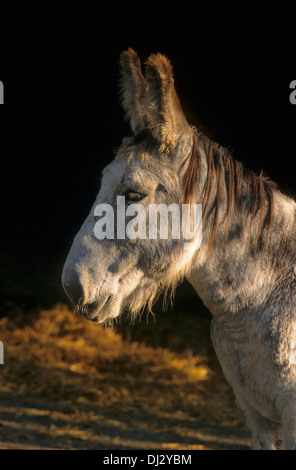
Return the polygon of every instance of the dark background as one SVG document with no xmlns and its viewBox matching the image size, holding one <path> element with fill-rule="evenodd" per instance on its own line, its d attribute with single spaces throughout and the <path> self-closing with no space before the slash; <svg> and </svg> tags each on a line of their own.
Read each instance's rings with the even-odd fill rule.
<svg viewBox="0 0 296 470">
<path fill-rule="evenodd" d="M 256 172 L 262 169 L 288 194 L 293 195 L 295 189 L 294 176 L 296 109 L 289 101 L 289 83 L 296 78 L 295 49 L 295 27 L 296 9 L 294 1 L 267 1 L 237 2 L 187 1 L 164 2 L 156 1 L 86 1 L 75 4 L 29 3 L 9 9 L 1 5 L 0 30 L 0 80 L 4 82 L 5 104 L 0 107 L 1 209 L 0 286 L 1 308 L 31 308 L 39 305 L 46 306 L 57 300 L 66 300 L 60 285 L 61 269 L 73 238 L 87 214 L 99 189 L 99 178 L 102 168 L 114 157 L 114 150 L 129 132 L 118 98 L 118 61 L 120 52 L 129 47 L 134 48 L 144 60 L 150 53 L 161 52 L 169 57 L 174 67 L 176 87 L 189 122 L 196 125 L 219 143 L 230 148 L 234 156 Z"/>
</svg>

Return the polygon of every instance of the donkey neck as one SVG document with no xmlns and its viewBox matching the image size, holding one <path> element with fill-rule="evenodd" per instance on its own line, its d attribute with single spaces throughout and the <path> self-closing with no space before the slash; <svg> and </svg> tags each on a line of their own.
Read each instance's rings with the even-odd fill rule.
<svg viewBox="0 0 296 470">
<path fill-rule="evenodd" d="M 246 170 L 222 150 L 215 148 L 215 160 L 209 158 L 207 152 L 212 151 L 205 140 L 200 152 L 200 169 L 194 197 L 196 203 L 204 202 L 203 210 L 203 239 L 201 248 L 194 255 L 187 278 L 210 311 L 217 316 L 230 312 L 235 313 L 241 310 L 265 304 L 278 280 L 295 260 L 295 224 L 296 204 L 278 191 L 273 183 Z M 216 170 L 219 165 L 219 174 Z"/>
</svg>

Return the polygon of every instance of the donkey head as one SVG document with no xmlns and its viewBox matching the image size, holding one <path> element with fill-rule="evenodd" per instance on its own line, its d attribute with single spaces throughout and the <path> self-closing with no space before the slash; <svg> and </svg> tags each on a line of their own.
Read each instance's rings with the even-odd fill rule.
<svg viewBox="0 0 296 470">
<path fill-rule="evenodd" d="M 101 323 L 119 316 L 125 307 L 134 315 L 146 305 L 150 305 L 160 291 L 169 291 L 183 277 L 193 255 L 193 251 L 184 251 L 184 239 L 173 236 L 168 216 L 165 223 L 168 236 L 163 238 L 156 236 L 134 236 L 135 219 L 131 220 L 131 209 L 136 204 L 136 213 L 142 217 L 142 228 L 148 227 L 148 219 L 144 220 L 149 207 L 157 205 L 180 207 L 184 201 L 184 185 L 187 179 L 195 136 L 182 111 L 175 89 L 171 65 L 165 57 L 159 54 L 150 56 L 147 61 L 143 73 L 138 55 L 130 49 L 122 53 L 120 60 L 121 74 L 122 104 L 134 135 L 124 139 L 115 158 L 103 171 L 101 188 L 89 215 L 76 236 L 64 266 L 62 280 L 65 291 L 76 307 L 77 311 L 88 318 Z M 170 213 L 171 219 L 177 216 Z M 101 232 L 104 225 L 105 235 Z M 139 227 L 140 221 L 138 216 L 137 221 Z"/>
</svg>

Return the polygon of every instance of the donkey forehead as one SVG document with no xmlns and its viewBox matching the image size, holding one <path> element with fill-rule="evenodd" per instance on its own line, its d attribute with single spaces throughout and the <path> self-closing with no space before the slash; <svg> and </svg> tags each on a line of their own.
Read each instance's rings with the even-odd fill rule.
<svg viewBox="0 0 296 470">
<path fill-rule="evenodd" d="M 156 187 L 160 183 L 170 186 L 178 184 L 179 176 L 175 171 L 168 163 L 164 164 L 161 160 L 154 158 L 147 160 L 142 158 L 137 152 L 131 151 L 128 156 L 119 154 L 118 154 L 113 162 L 110 163 L 103 171 L 102 189 L 105 191 L 111 192 L 115 190 L 120 186 L 130 186 L 135 189 L 152 188 Z"/>
<path fill-rule="evenodd" d="M 103 177 L 102 182 L 102 189 L 107 189 L 107 188 L 111 189 L 117 187 L 122 181 L 124 177 L 126 168 L 127 162 L 126 162 L 122 160 L 114 160 L 103 169 L 102 174 Z"/>
<path fill-rule="evenodd" d="M 147 186 L 152 187 L 153 185 L 153 178 L 149 177 L 146 170 L 134 162 L 124 159 L 119 159 L 117 158 L 107 166 L 103 171 L 103 177 L 101 191 L 103 193 L 110 194 L 115 191 L 116 191 L 122 186 L 131 186 L 135 189 L 139 188 L 140 189 Z"/>
</svg>

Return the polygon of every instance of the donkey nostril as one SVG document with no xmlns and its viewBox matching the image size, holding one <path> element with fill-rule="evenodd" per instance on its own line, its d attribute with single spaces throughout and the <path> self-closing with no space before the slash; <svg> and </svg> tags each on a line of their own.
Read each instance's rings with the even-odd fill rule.
<svg viewBox="0 0 296 470">
<path fill-rule="evenodd" d="M 74 305 L 75 306 L 82 301 L 84 297 L 84 293 L 83 288 L 77 276 L 70 277 L 70 278 L 63 275 L 62 282 L 65 293 Z"/>
<path fill-rule="evenodd" d="M 76 282 L 70 283 L 71 282 L 67 282 L 63 284 L 64 289 L 66 294 L 74 305 L 75 306 L 83 300 L 83 289 L 80 283 Z"/>
</svg>

